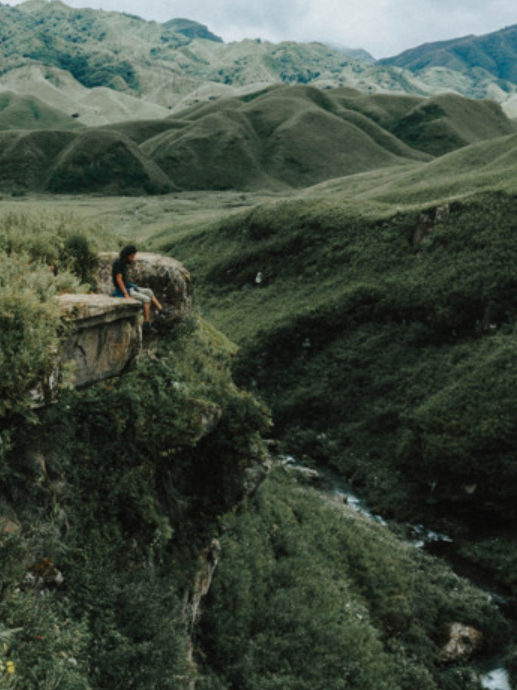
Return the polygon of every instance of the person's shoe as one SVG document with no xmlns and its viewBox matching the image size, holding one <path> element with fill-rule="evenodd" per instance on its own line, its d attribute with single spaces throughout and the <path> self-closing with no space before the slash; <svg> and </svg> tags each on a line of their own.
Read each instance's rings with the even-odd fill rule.
<svg viewBox="0 0 517 690">
<path fill-rule="evenodd" d="M 150 322 L 144 322 L 143 326 L 142 327 L 142 331 L 143 335 L 153 335 L 157 333 L 156 329 L 154 328 Z"/>
</svg>

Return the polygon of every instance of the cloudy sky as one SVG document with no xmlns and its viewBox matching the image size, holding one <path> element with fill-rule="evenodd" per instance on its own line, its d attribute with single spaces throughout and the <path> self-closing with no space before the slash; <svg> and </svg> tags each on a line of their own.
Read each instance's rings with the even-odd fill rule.
<svg viewBox="0 0 517 690">
<path fill-rule="evenodd" d="M 247 38 L 259 38 L 276 42 L 284 40 L 333 42 L 353 48 L 365 48 L 377 58 L 391 56 L 422 43 L 474 34 L 481 35 L 517 23 L 517 3 L 513 0 L 64 0 L 69 6 L 122 11 L 161 22 L 177 17 L 189 18 L 206 25 L 227 42 Z M 17 5 L 21 0 L 0 0 L 4 4 Z"/>
</svg>

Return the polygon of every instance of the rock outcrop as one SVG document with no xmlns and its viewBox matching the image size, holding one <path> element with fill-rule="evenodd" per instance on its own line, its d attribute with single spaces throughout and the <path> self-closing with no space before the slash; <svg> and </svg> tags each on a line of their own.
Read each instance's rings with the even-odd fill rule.
<svg viewBox="0 0 517 690">
<path fill-rule="evenodd" d="M 65 320 L 68 324 L 68 333 L 55 357 L 54 371 L 31 392 L 33 408 L 41 407 L 55 400 L 60 379 L 78 388 L 94 384 L 111 377 L 119 375 L 134 365 L 142 349 L 142 329 L 143 313 L 140 303 L 135 300 L 112 297 L 111 267 L 117 253 L 101 253 L 99 257 L 96 294 L 65 294 L 58 297 Z M 190 274 L 180 262 L 157 254 L 139 253 L 135 262 L 130 268 L 130 279 L 137 284 L 151 288 L 166 309 L 155 320 L 158 331 L 164 331 L 188 317 L 192 310 L 193 298 Z M 214 425 L 214 414 L 212 410 L 205 421 L 207 426 Z"/>
<path fill-rule="evenodd" d="M 115 298 L 105 295 L 66 294 L 58 297 L 65 317 L 71 324 L 71 332 L 61 346 L 60 360 L 72 364 L 64 378 L 77 387 L 86 386 L 120 374 L 135 363 L 142 346 L 141 325 L 142 318 L 140 305 L 137 301 Z"/>
<path fill-rule="evenodd" d="M 131 281 L 138 285 L 151 288 L 154 292 L 158 299 L 167 310 L 167 315 L 160 319 L 160 324 L 167 323 L 174 323 L 185 319 L 190 315 L 193 305 L 193 295 L 191 278 L 189 273 L 179 261 L 159 254 L 138 252 L 134 263 L 129 267 L 128 276 Z M 99 262 L 97 272 L 97 287 L 99 292 L 109 294 L 113 291 L 111 275 L 111 266 L 119 254 L 113 252 L 99 253 Z"/>
<path fill-rule="evenodd" d="M 444 632 L 447 637 L 447 641 L 440 651 L 440 657 L 442 661 L 450 663 L 460 663 L 466 661 L 482 648 L 483 644 L 483 636 L 482 632 L 471 626 L 455 622 L 457 623 L 449 623 L 444 626 Z"/>
</svg>

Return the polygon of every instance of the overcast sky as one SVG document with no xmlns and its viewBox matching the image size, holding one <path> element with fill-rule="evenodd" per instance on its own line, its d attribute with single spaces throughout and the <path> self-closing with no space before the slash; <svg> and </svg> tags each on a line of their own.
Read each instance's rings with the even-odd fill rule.
<svg viewBox="0 0 517 690">
<path fill-rule="evenodd" d="M 455 38 L 469 34 L 481 35 L 517 23 L 517 0 L 64 0 L 69 6 L 121 11 L 161 22 L 178 17 L 190 18 L 204 24 L 227 42 L 249 38 L 259 38 L 275 42 L 284 40 L 333 42 L 352 48 L 365 48 L 377 58 L 391 56 L 426 42 Z M 0 0 L 2 4 L 18 5 L 20 0 Z"/>
</svg>

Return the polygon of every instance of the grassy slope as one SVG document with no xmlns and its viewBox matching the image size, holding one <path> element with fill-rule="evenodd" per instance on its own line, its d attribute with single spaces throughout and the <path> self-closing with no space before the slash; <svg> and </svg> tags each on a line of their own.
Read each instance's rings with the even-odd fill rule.
<svg viewBox="0 0 517 690">
<path fill-rule="evenodd" d="M 474 101 L 455 96 L 441 97 L 427 101 L 402 97 L 365 97 L 351 90 L 324 91 L 310 86 L 279 87 L 270 88 L 239 98 L 222 99 L 184 111 L 179 119 L 128 121 L 102 128 L 91 128 L 78 134 L 72 142 L 52 112 L 34 108 L 30 100 L 7 96 L 0 100 L 6 106 L 0 114 L 0 126 L 13 127 L 47 124 L 38 137 L 24 135 L 25 151 L 30 155 L 30 143 L 34 142 L 33 160 L 41 161 L 41 145 L 46 137 L 45 163 L 35 175 L 30 159 L 25 176 L 16 150 L 9 146 L 2 152 L 4 186 L 13 184 L 26 190 L 88 193 L 160 193 L 176 188 L 194 190 L 224 189 L 276 191 L 304 187 L 333 178 L 432 159 L 427 150 L 437 154 L 514 131 L 513 125 L 495 104 Z M 76 123 L 76 119 L 68 118 L 65 124 Z"/>
<path fill-rule="evenodd" d="M 475 672 L 462 664 L 439 665 L 439 652 L 445 640 L 442 625 L 458 619 L 481 630 L 488 650 L 500 645 L 507 629 L 495 605 L 483 594 L 455 576 L 446 567 L 396 539 L 387 529 L 362 517 L 340 502 L 330 505 L 277 470 L 251 501 L 235 511 L 247 465 L 265 454 L 261 436 L 269 431 L 267 412 L 250 395 L 234 386 L 229 365 L 235 346 L 198 316 L 162 337 L 131 372 L 83 391 L 65 390 L 57 403 L 35 412 L 25 408 L 20 382 L 30 385 L 40 363 L 33 361 L 50 349 L 41 336 L 59 337 L 57 315 L 41 310 L 56 290 L 78 282 L 68 271 L 85 269 L 85 251 L 118 241 L 109 230 L 63 215 L 5 213 L 0 220 L 1 303 L 3 370 L 14 374 L 3 386 L 0 414 L 0 504 L 4 529 L 0 567 L 1 661 L 13 665 L 15 687 L 31 690 L 58 685 L 63 690 L 113 689 L 174 690 L 191 687 L 198 670 L 192 662 L 189 592 L 199 592 L 200 552 L 225 523 L 220 564 L 209 609 L 203 600 L 203 631 L 196 625 L 195 652 L 202 651 L 196 688 L 229 688 L 339 689 L 344 686 L 364 690 L 399 690 L 418 686 L 425 690 L 479 690 Z M 218 426 L 207 435 L 200 432 L 215 405 L 222 412 Z M 57 277 L 48 271 L 49 262 L 57 268 Z"/>
<path fill-rule="evenodd" d="M 311 690 L 359 689 L 364 690 L 399 690 L 418 687 L 424 690 L 477 689 L 476 677 L 468 668 L 435 664 L 435 655 L 441 644 L 441 627 L 449 620 L 463 620 L 497 634 L 496 617 L 482 594 L 476 598 L 465 582 L 450 574 L 440 561 L 428 559 L 417 550 L 394 538 L 391 532 L 361 518 L 344 504 L 326 502 L 309 490 L 293 485 L 293 480 L 277 469 L 240 514 L 226 516 L 221 558 L 198 636 L 205 664 L 213 672 L 200 682 L 201 690 L 212 688 Z M 214 684 L 216 674 L 220 684 Z"/>
<path fill-rule="evenodd" d="M 365 486 L 373 502 L 403 517 L 425 504 L 470 516 L 483 512 L 515 521 L 514 449 L 517 433 L 513 412 L 516 402 L 511 382 L 517 360 L 513 325 L 517 310 L 516 227 L 514 136 L 462 149 L 422 168 L 380 172 L 318 186 L 295 201 L 271 203 L 223 223 L 160 244 L 188 264 L 198 282 L 198 298 L 212 321 L 242 346 L 236 369 L 242 382 L 255 387 L 273 408 L 278 434 L 288 440 L 291 450 L 330 462 Z M 448 214 L 436 217 L 436 208 L 448 203 Z M 486 190 L 469 197 L 467 190 Z"/>
<path fill-rule="evenodd" d="M 0 130 L 11 129 L 25 129 L 34 130 L 53 129 L 68 130 L 81 128 L 82 124 L 59 110 L 48 105 L 36 97 L 28 96 L 20 96 L 9 91 L 0 92 Z"/>
</svg>

